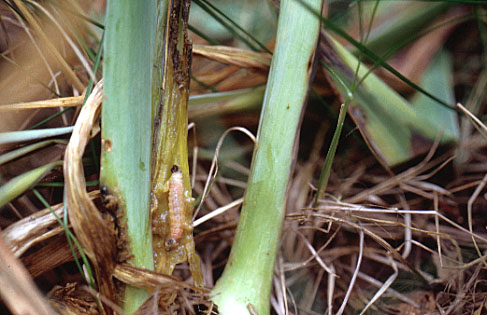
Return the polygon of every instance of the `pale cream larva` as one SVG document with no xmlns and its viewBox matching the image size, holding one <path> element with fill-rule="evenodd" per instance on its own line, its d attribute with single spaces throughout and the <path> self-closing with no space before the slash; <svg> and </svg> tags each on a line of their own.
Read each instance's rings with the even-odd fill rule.
<svg viewBox="0 0 487 315">
<path fill-rule="evenodd" d="M 184 190 L 183 177 L 182 173 L 177 165 L 174 165 L 171 169 L 172 174 L 169 180 L 168 200 L 169 204 L 169 214 L 170 236 L 171 238 L 167 241 L 167 245 L 170 246 L 174 245 L 182 238 L 184 223 L 185 202 L 184 201 Z"/>
</svg>

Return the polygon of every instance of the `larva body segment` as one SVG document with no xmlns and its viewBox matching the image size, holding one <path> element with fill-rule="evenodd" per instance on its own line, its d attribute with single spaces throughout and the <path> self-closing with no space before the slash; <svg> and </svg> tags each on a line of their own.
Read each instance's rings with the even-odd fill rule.
<svg viewBox="0 0 487 315">
<path fill-rule="evenodd" d="M 183 174 L 175 164 L 171 169 L 172 174 L 169 180 L 169 189 L 168 193 L 169 211 L 170 238 L 167 242 L 167 246 L 171 246 L 177 243 L 182 237 L 184 226 L 185 201 L 184 197 L 184 193 Z"/>
</svg>

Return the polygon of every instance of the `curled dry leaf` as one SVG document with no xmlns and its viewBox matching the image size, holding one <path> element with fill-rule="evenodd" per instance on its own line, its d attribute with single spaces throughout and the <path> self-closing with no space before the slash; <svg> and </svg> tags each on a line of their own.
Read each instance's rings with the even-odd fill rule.
<svg viewBox="0 0 487 315">
<path fill-rule="evenodd" d="M 192 285 L 171 276 L 140 268 L 127 264 L 118 264 L 114 271 L 114 277 L 125 283 L 138 287 L 145 288 L 151 291 L 161 288 L 168 287 L 194 290 L 195 292 L 208 293 L 208 289 Z"/>
<path fill-rule="evenodd" d="M 169 314 L 194 313 L 195 305 L 204 309 L 210 309 L 212 304 L 209 300 L 207 295 L 210 291 L 203 287 L 191 285 L 188 283 L 177 279 L 171 276 L 140 268 L 125 264 L 118 264 L 114 272 L 114 277 L 123 282 L 133 286 L 145 288 L 153 293 L 151 297 L 139 308 L 135 314 L 139 315 L 152 314 Z"/>
<path fill-rule="evenodd" d="M 96 120 L 99 116 L 103 94 L 101 80 L 96 86 L 81 111 L 66 150 L 64 165 L 65 191 L 69 218 L 77 238 L 93 265 L 96 275 L 99 292 L 110 300 L 114 300 L 115 296 L 112 278 L 112 274 L 116 264 L 116 235 L 113 217 L 107 213 L 100 212 L 92 201 L 87 192 L 82 163 L 82 155 L 90 137 L 90 133 Z"/>
<path fill-rule="evenodd" d="M 68 283 L 63 287 L 59 286 L 55 286 L 48 294 L 51 304 L 62 314 L 68 315 L 71 314 L 84 314 L 95 315 L 99 314 L 99 311 L 96 299 L 85 290 L 77 283 Z"/>
<path fill-rule="evenodd" d="M 74 261 L 76 257 L 80 256 L 76 247 L 74 246 L 73 251 L 70 247 L 67 241 L 66 237 L 64 233 L 55 237 L 51 237 L 48 241 L 44 242 L 42 247 L 38 249 L 30 251 L 21 258 L 22 262 L 33 278 L 37 278 L 47 272 L 67 263 Z"/>
<path fill-rule="evenodd" d="M 63 232 L 64 228 L 58 224 L 56 218 L 51 211 L 53 211 L 58 217 L 62 217 L 63 209 L 63 204 L 59 204 L 51 207 L 51 209 L 46 209 L 39 211 L 12 224 L 0 233 L 16 257 L 20 257 L 23 253 L 33 245 L 56 236 Z M 94 191 L 87 194 L 91 200 L 99 198 L 99 191 Z"/>
</svg>

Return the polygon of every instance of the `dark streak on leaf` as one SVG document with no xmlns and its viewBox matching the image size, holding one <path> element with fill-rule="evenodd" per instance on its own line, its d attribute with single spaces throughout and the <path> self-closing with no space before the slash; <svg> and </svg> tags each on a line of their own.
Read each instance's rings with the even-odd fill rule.
<svg viewBox="0 0 487 315">
<path fill-rule="evenodd" d="M 347 65 L 343 64 L 339 56 L 336 55 L 335 49 L 327 36 L 323 33 L 321 33 L 319 45 L 320 49 L 319 48 L 320 58 L 323 60 L 325 64 L 329 65 L 333 65 L 334 68 L 340 69 L 340 73 L 345 74 L 347 78 L 352 82 L 354 77 L 354 74 Z"/>
</svg>

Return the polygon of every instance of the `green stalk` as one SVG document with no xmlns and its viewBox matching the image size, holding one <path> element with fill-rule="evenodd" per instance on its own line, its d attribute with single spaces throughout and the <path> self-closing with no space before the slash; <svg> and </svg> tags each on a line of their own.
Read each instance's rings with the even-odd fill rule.
<svg viewBox="0 0 487 315">
<path fill-rule="evenodd" d="M 320 21 L 313 12 L 320 12 L 322 2 L 318 0 L 297 1 L 293 0 L 282 0 L 281 4 L 275 53 L 273 57 L 259 126 L 258 143 L 254 152 L 251 170 L 240 219 L 229 260 L 222 275 L 212 292 L 212 296 L 221 314 L 247 314 L 252 313 L 269 314 L 269 301 L 275 258 L 277 252 L 285 210 L 288 184 L 294 155 L 293 149 L 298 130 L 301 114 L 308 92 L 314 55 L 318 37 Z"/>
<path fill-rule="evenodd" d="M 116 197 L 118 204 L 118 209 L 124 216 L 128 246 L 132 256 L 131 263 L 136 266 L 153 270 L 152 247 L 152 236 L 150 222 L 150 166 L 152 130 L 151 109 L 152 74 L 154 62 L 156 7 L 156 0 L 145 0 L 141 1 L 108 1 L 105 30 L 104 79 L 104 90 L 105 98 L 102 110 L 102 149 L 100 186 L 107 189 L 108 193 Z M 150 295 L 148 291 L 128 286 L 125 291 L 124 311 L 131 315 Z"/>
<path fill-rule="evenodd" d="M 154 93 L 161 90 L 162 94 L 153 98 L 154 130 L 153 140 L 152 183 L 152 199 L 153 203 L 152 216 L 156 223 L 153 229 L 153 246 L 155 262 L 155 268 L 157 272 L 170 275 L 177 264 L 187 261 L 192 274 L 194 283 L 198 286 L 202 286 L 203 280 L 200 268 L 200 260 L 196 253 L 191 226 L 192 210 L 191 187 L 189 179 L 189 173 L 187 145 L 188 125 L 188 104 L 191 58 L 191 46 L 187 31 L 187 20 L 189 16 L 190 0 L 177 1 L 173 0 L 164 5 L 167 9 L 167 22 L 165 29 L 160 29 L 160 33 L 164 35 L 165 41 L 160 54 L 163 58 L 161 62 L 160 70 L 162 81 L 154 84 Z M 178 240 L 174 240 L 171 234 L 171 211 L 169 199 L 169 192 L 165 185 L 172 176 L 174 165 L 181 172 L 183 179 L 183 193 L 184 197 L 181 218 L 183 218 L 185 227 Z M 169 240 L 175 241 L 172 245 L 167 246 Z"/>
</svg>

